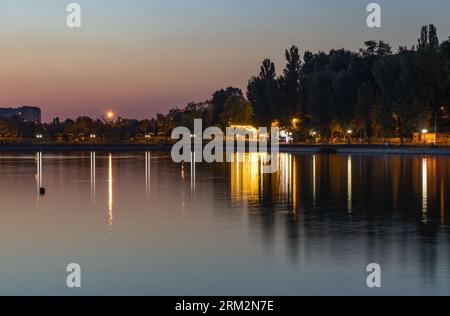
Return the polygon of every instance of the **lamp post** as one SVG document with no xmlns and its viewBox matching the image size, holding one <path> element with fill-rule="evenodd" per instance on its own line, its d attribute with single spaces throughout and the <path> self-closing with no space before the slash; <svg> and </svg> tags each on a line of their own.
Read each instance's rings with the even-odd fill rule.
<svg viewBox="0 0 450 316">
<path fill-rule="evenodd" d="M 423 138 L 424 146 L 426 143 L 426 134 L 428 134 L 428 130 L 426 129 L 422 129 L 421 131 Z"/>
<path fill-rule="evenodd" d="M 351 143 L 351 136 L 353 132 L 353 131 L 349 129 L 348 131 L 347 129 L 348 141 L 349 146 Z"/>
<path fill-rule="evenodd" d="M 317 132 L 313 130 L 312 132 L 311 130 L 311 135 L 313 138 L 313 144 L 317 143 L 316 142 L 316 138 Z"/>
<path fill-rule="evenodd" d="M 115 115 L 116 114 L 112 111 L 108 111 L 105 116 L 105 119 L 107 123 L 113 123 Z"/>
</svg>

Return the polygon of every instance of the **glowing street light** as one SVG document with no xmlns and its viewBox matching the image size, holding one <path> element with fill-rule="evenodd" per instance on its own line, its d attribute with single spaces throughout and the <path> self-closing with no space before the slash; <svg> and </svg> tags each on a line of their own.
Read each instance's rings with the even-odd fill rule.
<svg viewBox="0 0 450 316">
<path fill-rule="evenodd" d="M 292 124 L 294 127 L 302 121 L 298 118 L 293 118 L 292 120 Z"/>
<path fill-rule="evenodd" d="M 422 134 L 427 134 L 428 132 L 428 130 L 426 129 L 422 129 L 421 133 L 422 131 Z"/>
<path fill-rule="evenodd" d="M 347 138 L 347 142 L 350 146 L 351 142 L 351 138 L 353 131 L 350 129 L 348 129 L 347 132 L 348 137 Z"/>
<path fill-rule="evenodd" d="M 108 111 L 105 116 L 106 120 L 110 122 L 112 122 L 115 116 L 115 113 L 112 111 Z"/>
<path fill-rule="evenodd" d="M 317 139 L 317 136 L 318 134 L 315 130 L 311 130 L 310 132 L 310 136 L 312 136 L 312 139 L 313 143 L 316 143 Z"/>
</svg>

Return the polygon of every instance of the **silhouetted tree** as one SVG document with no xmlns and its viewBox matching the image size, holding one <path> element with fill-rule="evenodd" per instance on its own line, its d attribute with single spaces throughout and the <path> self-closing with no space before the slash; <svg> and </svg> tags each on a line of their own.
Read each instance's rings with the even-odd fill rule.
<svg viewBox="0 0 450 316">
<path fill-rule="evenodd" d="M 277 115 L 282 124 L 283 125 L 287 125 L 292 119 L 300 114 L 305 114 L 304 108 L 302 106 L 302 99 L 301 84 L 300 80 L 301 76 L 301 65 L 302 67 L 301 58 L 297 46 L 292 46 L 290 49 L 285 51 L 285 57 L 287 62 L 282 76 L 279 81 L 280 88 L 283 100 L 282 99 L 283 105 L 278 111 Z"/>
<path fill-rule="evenodd" d="M 276 77 L 275 65 L 271 60 L 265 59 L 262 64 L 260 73 L 258 77 L 254 77 L 249 81 L 247 91 L 248 89 L 247 96 L 253 107 L 256 121 L 261 126 L 269 126 L 273 120 L 277 119 L 277 115 L 281 110 L 280 99 L 281 101 L 281 95 L 279 86 L 279 82 Z"/>
</svg>

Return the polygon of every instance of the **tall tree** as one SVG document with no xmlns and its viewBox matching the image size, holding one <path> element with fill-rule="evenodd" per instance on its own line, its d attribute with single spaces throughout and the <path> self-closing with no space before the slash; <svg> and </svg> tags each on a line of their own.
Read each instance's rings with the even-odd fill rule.
<svg viewBox="0 0 450 316">
<path fill-rule="evenodd" d="M 419 45 L 415 57 L 415 67 L 417 74 L 418 85 L 416 91 L 417 97 L 420 103 L 426 106 L 423 110 L 421 116 L 423 120 L 427 120 L 426 114 L 428 113 L 428 119 L 435 118 L 443 105 L 444 106 L 448 98 L 450 81 L 448 64 L 445 60 L 445 55 L 444 51 L 440 49 L 437 31 L 433 24 L 428 26 L 423 26 L 421 32 L 421 36 L 419 40 Z M 434 123 L 431 123 L 434 131 Z"/>
<path fill-rule="evenodd" d="M 378 61 L 374 67 L 374 74 L 375 80 L 380 88 L 382 99 L 391 109 L 394 118 L 396 123 L 401 144 L 404 144 L 404 138 L 412 135 L 413 123 L 415 119 L 420 111 L 419 103 L 417 102 L 416 95 L 417 85 L 414 64 L 414 50 L 402 49 L 397 55 L 389 56 Z"/>
<path fill-rule="evenodd" d="M 275 65 L 270 59 L 264 59 L 259 76 L 250 79 L 247 90 L 247 96 L 254 110 L 255 118 L 257 122 L 261 126 L 269 126 L 273 120 L 278 118 L 278 114 L 280 111 L 280 102 L 281 96 L 279 86 L 279 82 L 276 77 Z"/>
<path fill-rule="evenodd" d="M 290 49 L 285 51 L 285 56 L 287 63 L 284 70 L 283 75 L 280 79 L 280 87 L 283 98 L 283 110 L 279 112 L 279 118 L 283 125 L 290 123 L 291 119 L 298 114 L 304 114 L 302 110 L 301 97 L 302 98 L 300 81 L 302 65 L 298 49 L 296 46 L 292 46 Z"/>
</svg>

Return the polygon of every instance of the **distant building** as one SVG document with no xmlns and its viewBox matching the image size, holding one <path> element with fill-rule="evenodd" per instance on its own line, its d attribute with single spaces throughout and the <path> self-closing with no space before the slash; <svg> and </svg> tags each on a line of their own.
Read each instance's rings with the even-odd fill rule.
<svg viewBox="0 0 450 316">
<path fill-rule="evenodd" d="M 22 118 L 24 121 L 33 122 L 41 122 L 41 111 L 39 107 L 23 106 L 22 107 L 16 108 L 0 108 L 0 117 L 10 118 L 14 116 L 18 116 Z"/>
</svg>

